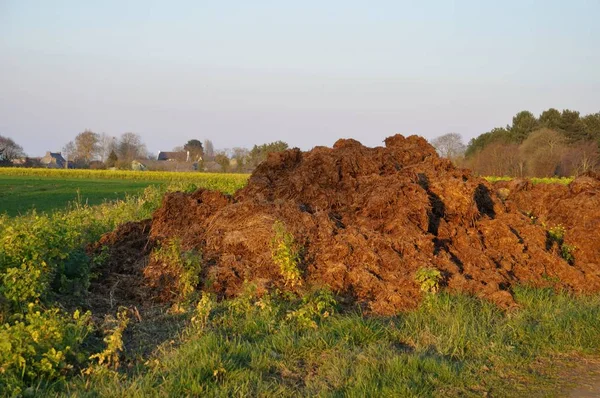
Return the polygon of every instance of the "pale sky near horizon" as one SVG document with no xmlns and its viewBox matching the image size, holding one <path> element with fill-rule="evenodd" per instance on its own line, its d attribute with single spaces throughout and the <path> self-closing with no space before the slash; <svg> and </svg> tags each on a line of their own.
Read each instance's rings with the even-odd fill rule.
<svg viewBox="0 0 600 398">
<path fill-rule="evenodd" d="M 351 137 L 373 147 L 393 133 L 417 134 L 430 138 L 449 132 L 459 132 L 467 140 L 494 127 L 507 125 L 518 111 L 526 109 L 536 114 L 549 107 L 575 109 L 583 114 L 600 112 L 600 0 L 548 1 L 251 1 L 66 1 L 0 0 L 0 134 L 15 139 L 31 157 L 49 150 L 57 151 L 86 128 L 116 136 L 128 130 L 140 134 L 151 152 L 169 150 L 192 138 L 211 139 L 217 148 L 246 147 L 280 139 L 306 150 L 318 145 L 332 145 L 336 139 Z"/>
</svg>

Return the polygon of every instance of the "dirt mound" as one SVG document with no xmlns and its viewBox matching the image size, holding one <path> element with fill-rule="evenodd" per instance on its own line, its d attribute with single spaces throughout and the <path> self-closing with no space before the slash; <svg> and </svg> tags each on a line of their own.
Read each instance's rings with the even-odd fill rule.
<svg viewBox="0 0 600 398">
<path fill-rule="evenodd" d="M 105 235 L 97 242 L 89 247 L 88 251 L 96 264 L 92 271 L 98 275 L 92 281 L 90 290 L 94 293 L 90 304 L 95 313 L 107 313 L 112 311 L 120 305 L 143 302 L 151 297 L 152 293 L 146 286 L 143 274 L 152 245 L 148 238 L 151 225 L 151 219 L 139 222 L 129 222 L 120 226 L 114 231 Z"/>
<path fill-rule="evenodd" d="M 527 180 L 515 180 L 508 182 L 496 183 L 494 187 L 498 190 L 507 189 L 506 205 L 513 211 L 520 211 L 530 216 L 534 222 L 549 230 L 558 227 L 562 226 L 564 230 L 564 244 L 568 245 L 573 248 L 574 265 L 588 275 L 593 275 L 600 278 L 600 269 L 599 265 L 600 251 L 600 176 L 592 173 L 574 179 L 569 185 L 555 184 L 540 184 L 534 185 Z"/>
<path fill-rule="evenodd" d="M 513 194 L 497 195 L 490 184 L 438 157 L 434 149 L 421 137 L 396 135 L 385 140 L 385 147 L 368 148 L 353 140 L 339 140 L 332 148 L 318 147 L 306 153 L 295 149 L 270 155 L 253 173 L 247 186 L 231 197 L 201 189 L 193 194 L 171 193 L 166 195 L 162 206 L 153 216 L 149 238 L 153 246 L 177 239 L 183 250 L 202 252 L 202 275 L 199 287 L 226 296 L 237 295 L 245 281 L 252 282 L 262 289 L 276 288 L 294 290 L 321 284 L 377 314 L 389 314 L 415 306 L 423 296 L 414 274 L 422 268 L 436 268 L 442 277 L 439 283 L 451 290 L 473 293 L 507 307 L 514 304 L 509 289 L 514 283 L 527 283 L 539 286 L 556 285 L 576 291 L 600 291 L 600 276 L 590 267 L 580 267 L 579 256 L 572 266 L 557 251 L 547 247 L 547 232 L 511 203 Z M 302 279 L 297 283 L 289 283 L 272 253 L 275 225 L 282 225 L 293 238 Z M 147 283 L 152 287 L 159 272 L 148 272 L 154 265 L 151 260 L 145 271 Z"/>
</svg>

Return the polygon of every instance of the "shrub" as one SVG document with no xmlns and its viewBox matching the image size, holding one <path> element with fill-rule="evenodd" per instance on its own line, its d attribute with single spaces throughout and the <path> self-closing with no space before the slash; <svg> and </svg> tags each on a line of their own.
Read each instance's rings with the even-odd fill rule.
<svg viewBox="0 0 600 398">
<path fill-rule="evenodd" d="M 153 261 L 161 263 L 167 266 L 174 276 L 178 277 L 177 286 L 178 300 L 182 302 L 189 301 L 196 289 L 200 281 L 200 276 L 202 261 L 202 255 L 198 250 L 182 251 L 181 246 L 181 241 L 178 239 L 169 239 L 153 250 L 152 257 Z"/>
<path fill-rule="evenodd" d="M 300 261 L 300 252 L 292 234 L 287 231 L 285 226 L 281 221 L 276 221 L 273 227 L 274 233 L 274 237 L 272 241 L 272 257 L 275 264 L 279 266 L 281 275 L 283 276 L 286 286 L 288 285 L 293 287 L 301 284 L 301 271 L 298 266 Z"/>
<path fill-rule="evenodd" d="M 56 308 L 46 309 L 34 303 L 29 303 L 23 314 L 16 314 L 11 317 L 11 321 L 0 327 L 0 391 L 4 390 L 14 395 L 18 395 L 28 386 L 41 381 L 50 382 L 63 378 L 77 365 L 82 364 L 86 358 L 81 345 L 92 329 L 91 316 L 89 312 L 82 314 L 76 310 L 71 317 Z"/>
</svg>

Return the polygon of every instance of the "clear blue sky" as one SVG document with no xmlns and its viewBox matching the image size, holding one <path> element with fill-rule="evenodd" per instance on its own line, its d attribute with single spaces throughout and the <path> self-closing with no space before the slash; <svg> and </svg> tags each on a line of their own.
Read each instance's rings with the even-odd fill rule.
<svg viewBox="0 0 600 398">
<path fill-rule="evenodd" d="M 129 130 L 141 134 L 151 151 L 182 145 L 188 138 L 211 139 L 217 148 L 252 145 L 280 139 L 306 150 L 316 145 L 330 145 L 339 137 L 353 137 L 369 145 L 378 145 L 386 136 L 396 133 L 424 135 L 428 139 L 454 130 L 468 139 L 491 128 L 507 124 L 515 113 L 526 108 L 537 114 L 548 107 L 569 108 L 585 113 L 600 112 L 600 0 L 550 1 L 250 1 L 58 1 L 0 0 L 0 134 L 14 138 L 31 156 L 58 149 L 86 128 L 116 136 Z"/>
</svg>

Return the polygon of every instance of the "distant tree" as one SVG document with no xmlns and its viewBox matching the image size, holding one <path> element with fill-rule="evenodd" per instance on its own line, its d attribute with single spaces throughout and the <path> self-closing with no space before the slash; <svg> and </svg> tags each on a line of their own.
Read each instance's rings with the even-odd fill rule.
<svg viewBox="0 0 600 398">
<path fill-rule="evenodd" d="M 99 137 L 99 143 L 98 141 L 99 151 L 99 155 L 102 161 L 105 162 L 107 161 L 109 154 L 117 149 L 117 141 L 116 137 L 111 136 L 105 133 L 101 133 Z"/>
<path fill-rule="evenodd" d="M 278 141 L 270 143 L 264 144 L 259 146 L 255 144 L 249 154 L 249 164 L 253 167 L 255 167 L 267 158 L 268 154 L 272 152 L 279 152 L 284 151 L 288 149 L 288 144 L 282 141 Z"/>
<path fill-rule="evenodd" d="M 434 147 L 440 156 L 453 160 L 457 159 L 463 156 L 466 150 L 466 146 L 463 142 L 461 134 L 455 133 L 449 133 L 438 137 L 432 140 L 431 143 Z"/>
<path fill-rule="evenodd" d="M 215 154 L 215 162 L 221 166 L 221 170 L 224 172 L 228 172 L 230 168 L 230 159 L 227 155 L 225 151 L 220 151 Z"/>
<path fill-rule="evenodd" d="M 583 124 L 586 136 L 588 140 L 595 140 L 600 146 L 600 112 L 596 113 L 590 114 L 581 119 Z"/>
<path fill-rule="evenodd" d="M 137 158 L 147 158 L 147 152 L 146 147 L 139 135 L 131 132 L 127 132 L 122 134 L 118 142 L 117 147 L 117 154 L 120 162 L 123 162 L 123 164 L 129 163 Z"/>
<path fill-rule="evenodd" d="M 184 150 L 189 152 L 191 160 L 196 161 L 201 160 L 204 154 L 204 150 L 202 142 L 196 139 L 192 139 L 187 142 L 183 147 Z"/>
<path fill-rule="evenodd" d="M 76 145 L 73 141 L 69 141 L 62 149 L 62 155 L 63 157 L 67 162 L 66 166 L 67 168 L 69 163 L 73 163 L 73 165 L 76 161 L 77 150 Z"/>
<path fill-rule="evenodd" d="M 101 149 L 100 144 L 100 135 L 89 130 L 85 130 L 85 131 L 77 135 L 74 142 L 76 150 L 75 151 L 75 159 L 87 164 L 97 156 L 99 155 Z"/>
<path fill-rule="evenodd" d="M 246 148 L 238 147 L 234 147 L 231 152 L 232 154 L 231 156 L 234 161 L 235 159 L 236 167 L 236 171 L 240 172 L 245 170 L 248 162 L 248 159 L 250 151 Z"/>
<path fill-rule="evenodd" d="M 518 175 L 521 168 L 521 162 L 518 151 L 518 145 L 514 143 L 495 142 L 486 146 L 486 147 L 469 159 L 467 164 L 476 174 L 484 176 L 514 176 Z"/>
<path fill-rule="evenodd" d="M 540 127 L 543 127 L 551 129 L 556 130 L 560 129 L 561 121 L 561 112 L 554 108 L 550 108 L 542 113 L 539 118 Z"/>
<path fill-rule="evenodd" d="M 580 114 L 578 111 L 574 111 L 567 109 L 562 111 L 559 128 L 565 132 L 567 137 L 572 143 L 585 138 L 584 129 L 584 124 L 580 118 Z"/>
<path fill-rule="evenodd" d="M 529 136 L 521 145 L 519 149 L 520 154 L 525 163 L 525 175 L 532 177 L 551 177 L 559 174 L 561 159 L 566 148 L 566 137 L 560 132 L 546 128 L 542 128 L 533 132 Z"/>
<path fill-rule="evenodd" d="M 115 151 L 113 150 L 112 150 L 107 158 L 106 162 L 106 166 L 109 167 L 115 167 L 118 160 L 119 160 L 117 155 Z"/>
<path fill-rule="evenodd" d="M 12 164 L 12 161 L 21 157 L 25 157 L 25 154 L 22 147 L 9 137 L 5 137 L 0 135 L 0 163 L 5 165 Z"/>
<path fill-rule="evenodd" d="M 211 140 L 206 139 L 204 142 L 203 146 L 205 158 L 205 160 L 209 160 L 213 159 L 215 155 L 215 151 L 214 146 Z"/>
<path fill-rule="evenodd" d="M 589 171 L 600 171 L 600 153 L 597 142 L 592 141 L 578 143 L 570 147 L 564 154 L 562 160 L 563 174 L 571 176 L 574 175 L 579 175 Z"/>
<path fill-rule="evenodd" d="M 483 150 L 487 146 L 493 143 L 509 143 L 511 140 L 510 133 L 507 129 L 503 128 L 495 128 L 490 131 L 470 140 L 465 153 L 465 157 L 470 157 Z"/>
<path fill-rule="evenodd" d="M 510 136 L 512 142 L 521 143 L 527 138 L 530 133 L 538 128 L 538 121 L 532 113 L 528 111 L 522 111 L 513 117 L 513 122 L 510 128 Z"/>
</svg>

